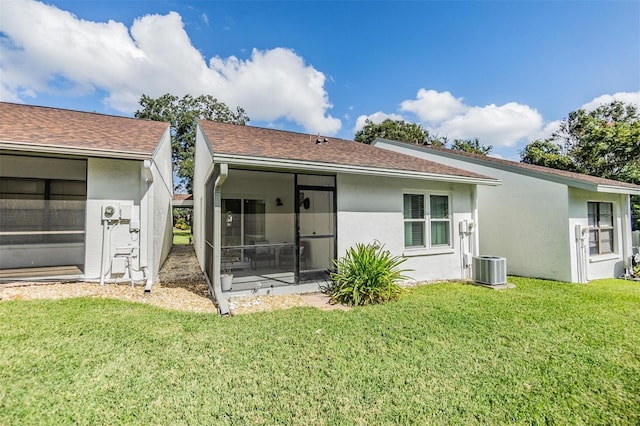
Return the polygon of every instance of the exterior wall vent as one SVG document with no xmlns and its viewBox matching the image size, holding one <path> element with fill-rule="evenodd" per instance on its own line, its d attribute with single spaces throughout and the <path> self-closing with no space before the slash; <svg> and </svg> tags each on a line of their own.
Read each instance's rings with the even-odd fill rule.
<svg viewBox="0 0 640 426">
<path fill-rule="evenodd" d="M 478 283 L 489 285 L 502 285 L 507 283 L 506 274 L 506 258 L 491 256 L 478 256 L 473 258 L 473 263 L 472 267 L 473 273 L 473 280 Z"/>
</svg>

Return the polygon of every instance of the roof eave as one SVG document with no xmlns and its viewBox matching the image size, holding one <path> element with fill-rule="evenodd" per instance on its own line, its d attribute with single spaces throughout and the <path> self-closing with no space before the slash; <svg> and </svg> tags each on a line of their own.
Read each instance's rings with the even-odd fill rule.
<svg viewBox="0 0 640 426">
<path fill-rule="evenodd" d="M 629 195 L 640 195 L 640 189 L 637 189 L 625 187 L 609 185 L 597 185 L 596 191 L 606 193 L 622 194 Z"/>
<path fill-rule="evenodd" d="M 297 160 L 259 157 L 214 153 L 213 158 L 215 163 L 227 163 L 231 165 L 281 169 L 286 170 L 304 170 L 320 172 L 341 173 L 416 179 L 457 183 L 497 186 L 501 184 L 501 180 L 469 177 L 456 175 L 445 175 L 441 174 L 416 171 L 379 168 L 373 168 L 361 166 L 331 163 L 325 163 Z"/>
<path fill-rule="evenodd" d="M 468 162 L 536 178 L 566 185 L 571 187 L 595 192 L 640 195 L 640 189 L 631 188 L 623 186 L 609 185 L 598 184 L 550 173 L 518 167 L 517 165 L 510 165 L 492 162 L 484 159 L 464 156 L 451 152 L 435 150 L 430 150 L 429 153 L 440 156 Z M 374 143 L 379 142 L 425 152 L 424 146 L 414 146 L 401 142 L 378 138 Z"/>
<path fill-rule="evenodd" d="M 51 154 L 73 155 L 78 156 L 96 157 L 120 159 L 143 160 L 152 159 L 153 153 L 133 152 L 107 150 L 90 148 L 83 148 L 55 145 L 27 143 L 27 142 L 4 141 L 0 141 L 0 149 L 15 151 L 28 151 L 40 153 Z"/>
</svg>

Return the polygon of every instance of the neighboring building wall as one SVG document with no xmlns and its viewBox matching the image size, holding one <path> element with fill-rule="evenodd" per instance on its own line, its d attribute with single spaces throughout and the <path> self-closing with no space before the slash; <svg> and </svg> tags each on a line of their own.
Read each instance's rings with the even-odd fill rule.
<svg viewBox="0 0 640 426">
<path fill-rule="evenodd" d="M 152 237 L 153 261 L 152 270 L 155 278 L 157 278 L 157 273 L 165 260 L 172 246 L 172 239 L 173 219 L 171 206 L 173 193 L 172 168 L 172 155 L 170 134 L 168 130 L 154 153 L 152 170 L 153 176 L 153 182 L 152 186 L 153 194 L 153 213 L 152 217 L 153 229 Z"/>
<path fill-rule="evenodd" d="M 559 184 L 468 162 L 429 153 L 424 149 L 418 150 L 379 143 L 375 146 L 396 151 L 489 176 L 502 180 L 502 185 L 495 187 L 478 186 L 478 229 L 480 240 L 480 254 L 506 257 L 508 274 L 573 282 L 572 270 L 576 268 L 572 264 L 571 248 L 575 237 L 567 231 L 568 217 L 568 189 L 566 185 Z"/>
<path fill-rule="evenodd" d="M 627 196 L 616 194 L 599 193 L 571 188 L 569 188 L 569 235 L 575 240 L 575 225 L 588 226 L 587 213 L 587 202 L 607 202 L 613 204 L 614 212 L 614 253 L 592 256 L 588 255 L 588 238 L 587 242 L 587 280 L 616 277 L 624 274 L 624 267 L 625 243 L 627 247 L 626 253 L 631 256 L 631 243 L 628 237 L 624 238 L 624 232 L 630 232 L 625 229 L 626 221 L 624 221 Z M 573 265 L 576 265 L 575 257 L 578 249 L 575 243 L 571 251 Z M 572 271 L 577 274 L 576 266 Z M 574 281 L 576 281 L 576 275 L 574 275 Z"/>
<path fill-rule="evenodd" d="M 95 158 L 88 158 L 87 192 L 85 278 L 90 279 L 99 279 L 102 254 L 103 250 L 103 238 L 102 207 L 107 204 L 115 203 L 132 205 L 132 218 L 139 218 L 141 227 L 140 233 L 130 233 L 128 224 L 119 224 L 110 228 L 107 234 L 107 250 L 110 246 L 112 254 L 116 247 L 123 247 L 129 245 L 141 245 L 141 252 L 146 241 L 147 229 L 151 226 L 145 218 L 140 216 L 142 161 Z M 109 256 L 105 256 L 106 261 Z"/>
<path fill-rule="evenodd" d="M 460 221 L 472 219 L 472 185 L 458 184 L 354 175 L 339 174 L 337 181 L 338 213 L 338 257 L 343 256 L 348 248 L 357 243 L 370 243 L 376 240 L 382 243 L 393 255 L 406 257 L 407 261 L 401 266 L 413 270 L 406 274 L 417 281 L 462 278 L 461 246 L 458 225 Z M 404 249 L 403 192 L 423 192 L 450 193 L 452 208 L 451 236 L 454 247 L 429 254 L 423 249 Z"/>
<path fill-rule="evenodd" d="M 195 251 L 201 267 L 203 270 L 205 268 L 204 257 L 205 233 L 205 216 L 206 184 L 205 179 L 212 166 L 213 162 L 210 149 L 203 135 L 199 126 L 197 126 L 196 143 L 194 165 L 194 175 L 192 191 L 194 202 L 192 228 L 193 242 Z"/>
</svg>

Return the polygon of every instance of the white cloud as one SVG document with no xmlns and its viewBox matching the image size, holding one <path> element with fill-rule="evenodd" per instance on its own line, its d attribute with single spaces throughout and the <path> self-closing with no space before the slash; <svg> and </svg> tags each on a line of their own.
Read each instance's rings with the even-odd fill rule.
<svg viewBox="0 0 640 426">
<path fill-rule="evenodd" d="M 140 95 L 158 96 L 168 92 L 181 96 L 185 94 L 212 94 L 232 107 L 241 105 L 253 120 L 266 121 L 285 118 L 302 126 L 308 131 L 334 135 L 341 127 L 341 121 L 326 113 L 331 107 L 324 85 L 327 78 L 290 49 L 253 50 L 248 59 L 214 57 L 208 63 L 192 44 L 179 14 L 172 12 L 166 15 L 146 15 L 135 20 L 131 28 L 113 20 L 105 23 L 82 20 L 70 13 L 42 3 L 26 0 L 3 2 L 0 23 L 3 35 L 0 41 L 1 100 L 22 101 L 39 93 L 58 93 L 66 95 L 92 94 L 99 90 L 108 93 L 104 101 L 113 108 L 128 114 L 137 109 Z"/>
<path fill-rule="evenodd" d="M 461 98 L 456 98 L 448 91 L 442 92 L 438 92 L 434 90 L 428 90 L 421 88 L 418 92 L 415 100 L 406 100 L 401 103 L 400 110 L 415 113 L 423 122 L 437 123 L 451 118 L 465 111 L 467 108 L 463 103 Z"/>
<path fill-rule="evenodd" d="M 635 105 L 638 108 L 640 108 L 640 91 L 636 92 L 619 92 L 612 95 L 608 94 L 602 95 L 595 98 L 580 107 L 586 110 L 593 110 L 604 104 L 608 104 L 616 100 L 626 103 Z"/>
<path fill-rule="evenodd" d="M 435 128 L 437 134 L 448 135 L 450 139 L 460 138 L 465 139 L 477 137 L 482 143 L 503 146 L 514 146 L 522 139 L 526 138 L 533 133 L 539 130 L 543 122 L 542 116 L 535 110 L 526 105 L 511 102 L 501 106 L 497 106 L 493 104 L 480 107 L 471 107 L 463 113 L 445 121 Z"/>
<path fill-rule="evenodd" d="M 417 92 L 416 99 L 403 101 L 400 105 L 400 111 L 414 113 L 422 124 L 431 134 L 449 138 L 451 140 L 458 138 L 462 139 L 479 138 L 483 144 L 511 147 L 523 140 L 530 140 L 532 135 L 540 132 L 543 124 L 542 116 L 534 109 L 526 105 L 513 102 L 498 106 L 494 104 L 482 106 L 471 106 L 463 103 L 463 98 L 456 98 L 449 91 L 441 92 L 422 88 Z M 378 112 L 371 115 L 380 117 L 393 116 L 399 119 L 404 119 L 401 115 Z M 365 118 L 372 116 L 360 116 L 356 125 L 356 131 L 361 128 Z"/>
<path fill-rule="evenodd" d="M 369 115 L 362 115 L 357 118 L 354 130 L 354 133 L 357 132 L 363 128 L 367 119 L 375 123 L 380 123 L 386 119 L 397 120 L 404 120 L 403 116 L 396 114 L 387 114 L 381 111 L 379 111 Z"/>
<path fill-rule="evenodd" d="M 532 133 L 528 138 L 529 141 L 539 140 L 543 140 L 551 137 L 553 133 L 559 130 L 562 120 L 555 120 L 545 124 L 541 129 L 537 132 Z"/>
<path fill-rule="evenodd" d="M 416 98 L 401 102 L 399 110 L 402 112 L 415 114 L 419 122 L 432 134 L 452 140 L 458 138 L 462 139 L 477 138 L 485 145 L 512 147 L 538 139 L 544 139 L 549 137 L 560 128 L 561 120 L 550 121 L 545 123 L 540 113 L 528 105 L 512 102 L 501 105 L 492 104 L 481 106 L 466 105 L 461 97 L 457 98 L 448 91 L 442 92 L 421 88 L 417 93 Z M 602 95 L 583 105 L 582 108 L 593 109 L 603 104 L 609 103 L 615 99 L 634 104 L 640 108 L 640 92 L 618 92 L 620 93 Z M 395 114 L 391 114 L 380 111 L 373 114 L 359 116 L 354 131 L 360 130 L 367 118 L 375 122 L 379 122 L 388 117 L 409 121 L 411 119 Z"/>
</svg>

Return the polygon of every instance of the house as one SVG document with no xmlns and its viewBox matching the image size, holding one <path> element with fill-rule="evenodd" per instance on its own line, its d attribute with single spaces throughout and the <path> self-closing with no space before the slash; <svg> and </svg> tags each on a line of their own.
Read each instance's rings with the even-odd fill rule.
<svg viewBox="0 0 640 426">
<path fill-rule="evenodd" d="M 59 279 L 99 281 L 114 280 L 145 280 L 149 288 L 171 246 L 172 222 L 171 218 L 172 180 L 171 147 L 169 127 L 166 123 L 45 107 L 0 103 L 0 279 Z"/>
<path fill-rule="evenodd" d="M 408 259 L 402 266 L 413 270 L 408 274 L 416 281 L 468 277 L 465 259 L 474 251 L 475 243 L 471 225 L 461 231 L 460 225 L 477 220 L 476 187 L 498 185 L 500 181 L 479 174 L 350 141 L 327 137 L 199 120 L 197 130 L 193 188 L 194 208 L 193 236 L 197 256 L 219 302 L 225 300 L 225 294 L 278 293 L 314 291 L 326 280 L 334 261 L 355 244 L 378 242 L 393 254 Z M 221 271 L 234 276 L 230 287 L 221 282 Z"/>
<path fill-rule="evenodd" d="M 417 159 L 433 161 L 498 178 L 504 183 L 498 187 L 478 187 L 480 254 L 507 257 L 508 274 L 582 283 L 596 279 L 622 276 L 630 265 L 632 246 L 630 196 L 640 194 L 640 186 L 581 174 L 445 149 L 415 145 L 382 139 L 373 142 L 376 147 L 413 156 Z"/>
</svg>

